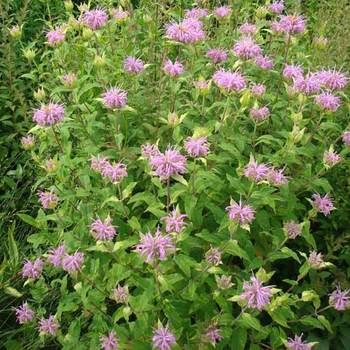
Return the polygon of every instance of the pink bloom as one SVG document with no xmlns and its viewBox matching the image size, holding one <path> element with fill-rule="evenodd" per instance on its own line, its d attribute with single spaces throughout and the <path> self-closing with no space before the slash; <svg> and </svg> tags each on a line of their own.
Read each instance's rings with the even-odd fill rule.
<svg viewBox="0 0 350 350">
<path fill-rule="evenodd" d="M 249 59 L 254 58 L 262 54 L 262 51 L 258 44 L 256 44 L 254 40 L 251 37 L 247 36 L 237 41 L 233 48 L 233 53 L 240 58 L 245 59 Z"/>
<path fill-rule="evenodd" d="M 198 80 L 193 82 L 195 87 L 200 90 L 205 90 L 209 88 L 209 82 L 208 82 L 205 80 Z"/>
<path fill-rule="evenodd" d="M 63 28 L 59 27 L 55 28 L 57 29 L 47 32 L 46 37 L 49 44 L 49 45 L 53 46 L 58 44 L 64 41 L 65 39 L 65 34 Z"/>
<path fill-rule="evenodd" d="M 62 260 L 62 269 L 68 272 L 75 272 L 81 270 L 84 260 L 84 254 L 80 252 L 77 252 L 72 255 L 65 254 Z"/>
<path fill-rule="evenodd" d="M 122 22 L 126 20 L 130 15 L 128 11 L 124 11 L 119 9 L 112 9 L 112 14 L 113 18 L 117 20 L 117 22 Z"/>
<path fill-rule="evenodd" d="M 270 168 L 266 176 L 268 182 L 273 185 L 276 186 L 286 185 L 288 183 L 288 179 L 284 174 L 284 169 L 280 169 Z"/>
<path fill-rule="evenodd" d="M 187 215 L 179 213 L 175 208 L 173 211 L 166 216 L 161 218 L 166 224 L 166 232 L 169 233 L 175 232 L 177 233 L 181 232 L 183 228 L 186 224 L 184 221 L 185 218 L 187 218 Z"/>
<path fill-rule="evenodd" d="M 213 64 L 215 64 L 226 61 L 228 57 L 227 53 L 225 50 L 221 49 L 211 49 L 207 51 L 206 56 L 210 58 L 211 59 Z"/>
<path fill-rule="evenodd" d="M 256 65 L 263 69 L 267 70 L 272 69 L 274 64 L 273 63 L 272 59 L 266 56 L 259 55 L 257 56 L 256 56 L 254 61 Z"/>
<path fill-rule="evenodd" d="M 325 151 L 324 154 L 324 161 L 327 166 L 331 167 L 335 165 L 341 161 L 342 159 L 342 157 L 340 155 L 333 151 Z"/>
<path fill-rule="evenodd" d="M 244 76 L 242 75 L 238 72 L 234 72 L 228 71 L 222 69 L 217 71 L 216 71 L 213 76 L 213 80 L 218 87 L 222 89 L 226 90 L 229 92 L 233 91 L 235 92 L 239 92 L 245 88 L 246 86 L 246 82 Z"/>
<path fill-rule="evenodd" d="M 239 28 L 240 33 L 243 34 L 255 34 L 257 33 L 257 29 L 256 25 L 249 23 L 243 23 Z"/>
<path fill-rule="evenodd" d="M 249 205 L 243 205 L 241 201 L 238 203 L 233 201 L 233 204 L 232 204 L 224 209 L 229 213 L 229 219 L 234 221 L 240 224 L 241 225 L 245 225 L 249 224 L 253 221 L 255 216 L 255 212 L 253 208 Z"/>
<path fill-rule="evenodd" d="M 40 319 L 39 324 L 39 332 L 50 335 L 55 336 L 59 328 L 59 324 L 57 320 L 55 319 L 53 315 L 50 315 L 48 319 L 42 318 Z"/>
<path fill-rule="evenodd" d="M 160 153 L 158 146 L 155 144 L 151 144 L 147 143 L 141 146 L 141 151 L 142 157 L 148 160 L 149 160 L 155 156 L 159 155 Z"/>
<path fill-rule="evenodd" d="M 253 94 L 257 96 L 263 96 L 265 94 L 266 90 L 266 88 L 264 84 L 253 84 L 251 88 L 252 95 Z"/>
<path fill-rule="evenodd" d="M 295 335 L 294 339 L 290 338 L 288 338 L 287 347 L 288 350 L 311 350 L 312 346 L 312 345 L 305 342 L 302 339 L 303 334 L 302 334 L 299 336 Z"/>
<path fill-rule="evenodd" d="M 189 9 L 185 10 L 185 18 L 187 18 L 200 19 L 200 18 L 208 16 L 208 10 L 204 8 L 194 8 L 190 10 Z"/>
<path fill-rule="evenodd" d="M 31 135 L 27 135 L 21 138 L 21 143 L 24 149 L 28 150 L 33 148 L 35 145 L 35 138 Z"/>
<path fill-rule="evenodd" d="M 349 78 L 344 74 L 339 71 L 333 70 L 327 69 L 329 70 L 322 70 L 315 73 L 319 79 L 322 86 L 328 89 L 333 90 L 341 90 L 345 88 L 348 82 Z"/>
<path fill-rule="evenodd" d="M 143 71 L 144 69 L 144 65 L 143 61 L 134 57 L 130 56 L 128 56 L 124 61 L 124 70 L 129 73 L 135 73 L 137 74 Z"/>
<path fill-rule="evenodd" d="M 186 172 L 186 157 L 182 155 L 173 147 L 168 147 L 164 153 L 160 153 L 151 158 L 150 163 L 151 167 L 157 176 L 163 179 L 167 179 L 176 174 L 182 174 Z"/>
<path fill-rule="evenodd" d="M 283 77 L 289 79 L 301 77 L 303 76 L 303 70 L 301 66 L 299 65 L 285 65 L 283 72 Z"/>
<path fill-rule="evenodd" d="M 286 16 L 281 16 L 280 23 L 281 26 L 286 33 L 293 34 L 303 33 L 305 30 L 305 20 L 302 16 L 290 15 L 284 15 Z"/>
<path fill-rule="evenodd" d="M 308 262 L 311 266 L 312 267 L 317 269 L 318 268 L 322 267 L 322 266 L 324 263 L 323 257 L 322 253 L 318 253 L 315 251 L 311 251 L 308 258 Z"/>
<path fill-rule="evenodd" d="M 273 21 L 270 26 L 271 29 L 274 34 L 280 34 L 284 32 L 284 30 L 281 25 L 279 21 Z"/>
<path fill-rule="evenodd" d="M 41 126 L 50 126 L 56 124 L 64 119 L 64 109 L 63 105 L 51 102 L 47 105 L 42 105 L 40 109 L 36 109 L 34 112 L 33 119 L 34 122 Z"/>
<path fill-rule="evenodd" d="M 313 205 L 317 212 L 319 212 L 327 216 L 329 215 L 331 211 L 335 209 L 331 198 L 330 198 L 328 194 L 324 195 L 324 197 L 321 197 L 320 194 L 316 193 L 312 195 L 313 199 Z"/>
<path fill-rule="evenodd" d="M 108 20 L 108 16 L 105 10 L 101 8 L 98 8 L 93 10 L 87 11 L 83 14 L 82 21 L 85 25 L 87 25 L 90 29 L 95 30 L 100 28 L 105 25 Z"/>
<path fill-rule="evenodd" d="M 321 87 L 320 82 L 316 74 L 312 73 L 304 77 L 303 76 L 299 76 L 293 79 L 293 89 L 298 92 L 302 92 L 308 95 L 312 94 L 317 93 L 321 90 Z"/>
<path fill-rule="evenodd" d="M 174 77 L 179 75 L 183 73 L 184 69 L 184 67 L 180 62 L 176 60 L 174 63 L 169 59 L 168 59 L 164 62 L 163 67 L 163 69 L 165 73 L 169 75 Z"/>
<path fill-rule="evenodd" d="M 251 160 L 246 166 L 244 169 L 244 176 L 248 177 L 250 179 L 255 182 L 259 182 L 265 178 L 268 172 L 269 168 L 264 164 L 260 164 L 255 161 L 256 160 Z"/>
<path fill-rule="evenodd" d="M 197 157 L 206 156 L 209 152 L 209 147 L 207 141 L 207 137 L 193 138 L 189 137 L 185 140 L 184 146 L 188 154 L 192 157 Z"/>
<path fill-rule="evenodd" d="M 273 2 L 269 5 L 269 7 L 270 11 L 277 14 L 283 13 L 282 12 L 284 9 L 284 5 L 283 1 L 275 1 Z"/>
<path fill-rule="evenodd" d="M 118 350 L 118 341 L 116 337 L 116 333 L 113 331 L 112 331 L 107 335 L 109 336 L 101 336 L 100 339 L 101 347 L 105 350 Z"/>
<path fill-rule="evenodd" d="M 157 230 L 153 236 L 149 231 L 146 235 L 141 235 L 141 239 L 139 243 L 135 246 L 135 251 L 141 255 L 142 257 L 146 257 L 145 261 L 148 263 L 152 263 L 154 260 L 158 259 L 162 261 L 166 259 L 168 253 L 175 251 L 175 245 L 171 236 L 169 235 L 162 235 L 158 227 Z"/>
<path fill-rule="evenodd" d="M 220 335 L 220 331 L 216 326 L 212 325 L 213 326 L 209 326 L 205 331 L 204 336 L 204 340 L 211 343 L 214 346 L 224 338 Z"/>
<path fill-rule="evenodd" d="M 47 258 L 47 259 L 53 266 L 58 267 L 62 265 L 62 258 L 64 257 L 65 253 L 65 249 L 64 244 L 61 244 L 61 245 L 54 249 L 49 250 L 49 254 Z"/>
<path fill-rule="evenodd" d="M 172 346 L 172 345 L 176 343 L 176 339 L 173 333 L 171 333 L 168 327 L 169 326 L 164 327 L 161 324 L 161 326 L 154 330 L 152 339 L 153 345 L 153 347 L 159 350 L 170 350 Z"/>
<path fill-rule="evenodd" d="M 46 192 L 40 191 L 39 194 L 39 200 L 41 204 L 44 209 L 54 209 L 56 206 L 59 200 L 57 196 L 54 192 L 50 191 L 51 192 Z"/>
<path fill-rule="evenodd" d="M 251 283 L 245 281 L 243 284 L 243 292 L 240 297 L 241 299 L 246 301 L 249 307 L 257 309 L 260 311 L 264 308 L 264 306 L 270 304 L 271 292 L 271 286 L 266 286 L 264 287 L 262 283 L 256 276 L 252 275 L 251 278 Z"/>
<path fill-rule="evenodd" d="M 203 23 L 196 19 L 192 18 L 187 18 L 179 23 L 171 23 L 166 26 L 166 37 L 171 40 L 178 42 L 187 43 L 195 43 L 204 39 L 206 35 L 203 29 Z"/>
<path fill-rule="evenodd" d="M 224 6 L 219 6 L 221 7 L 216 7 L 214 10 L 214 14 L 218 19 L 222 19 L 227 17 L 230 16 L 232 11 L 231 8 Z"/>
<path fill-rule="evenodd" d="M 319 94 L 315 98 L 315 103 L 317 103 L 321 108 L 334 112 L 338 109 L 341 103 L 341 98 L 330 93 L 326 92 Z"/>
<path fill-rule="evenodd" d="M 127 286 L 121 286 L 118 284 L 116 288 L 113 291 L 113 297 L 117 303 L 127 304 L 129 294 Z"/>
<path fill-rule="evenodd" d="M 221 258 L 222 254 L 221 250 L 220 249 L 211 247 L 206 253 L 205 256 L 207 263 L 211 265 L 217 266 L 221 264 L 222 264 Z"/>
<path fill-rule="evenodd" d="M 24 277 L 36 279 L 40 277 L 41 276 L 44 264 L 42 260 L 39 258 L 38 258 L 33 262 L 27 260 L 26 259 L 22 269 L 22 277 Z"/>
<path fill-rule="evenodd" d="M 117 88 L 113 87 L 102 94 L 102 97 L 104 105 L 108 108 L 112 109 L 119 108 L 124 108 L 127 103 L 127 92 L 124 90 Z"/>
<path fill-rule="evenodd" d="M 118 183 L 122 181 L 124 177 L 128 176 L 127 170 L 127 166 L 125 164 L 118 162 L 120 163 L 115 163 L 111 164 L 107 162 L 102 169 L 101 174 L 104 178 L 106 178 L 112 182 L 114 183 Z"/>
<path fill-rule="evenodd" d="M 294 239 L 300 235 L 301 233 L 301 224 L 299 224 L 292 220 L 293 221 L 286 222 L 283 228 L 284 230 L 287 234 L 290 239 Z"/>
<path fill-rule="evenodd" d="M 339 285 L 338 285 L 334 291 L 330 294 L 329 303 L 331 305 L 338 311 L 342 311 L 350 308 L 350 298 L 349 294 L 350 290 L 349 289 L 342 291 Z"/>
<path fill-rule="evenodd" d="M 98 155 L 97 157 L 93 156 L 91 159 L 91 169 L 97 172 L 102 172 L 102 171 L 108 163 L 108 161 L 106 157 L 101 157 Z"/>
<path fill-rule="evenodd" d="M 99 218 L 94 221 L 90 226 L 90 231 L 93 237 L 97 240 L 104 241 L 108 241 L 112 240 L 116 233 L 115 227 L 111 224 L 112 222 L 111 218 L 109 216 L 107 219 L 103 221 Z"/>
<path fill-rule="evenodd" d="M 345 145 L 350 147 L 350 131 L 345 131 L 342 136 L 342 139 L 345 144 Z"/>
<path fill-rule="evenodd" d="M 73 73 L 70 73 L 63 75 L 60 80 L 64 85 L 68 87 L 72 87 L 75 83 L 77 79 L 75 74 Z"/>
<path fill-rule="evenodd" d="M 30 321 L 34 318 L 34 311 L 30 308 L 26 302 L 22 304 L 22 305 L 15 309 L 15 310 L 17 321 L 20 324 L 24 324 Z"/>
<path fill-rule="evenodd" d="M 257 122 L 260 122 L 266 119 L 270 116 L 270 112 L 267 106 L 260 107 L 262 108 L 252 107 L 250 110 L 250 114 L 251 118 Z"/>
</svg>

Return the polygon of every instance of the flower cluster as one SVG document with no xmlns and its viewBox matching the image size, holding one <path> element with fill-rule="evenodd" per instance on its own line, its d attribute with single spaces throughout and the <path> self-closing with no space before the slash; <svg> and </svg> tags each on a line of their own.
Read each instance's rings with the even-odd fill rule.
<svg viewBox="0 0 350 350">
<path fill-rule="evenodd" d="M 120 162 L 116 163 L 111 163 L 104 157 L 97 156 L 91 158 L 91 169 L 101 174 L 103 178 L 105 178 L 112 182 L 113 184 L 120 183 L 123 179 L 124 177 L 128 176 L 127 170 L 127 166 L 124 164 Z"/>
</svg>

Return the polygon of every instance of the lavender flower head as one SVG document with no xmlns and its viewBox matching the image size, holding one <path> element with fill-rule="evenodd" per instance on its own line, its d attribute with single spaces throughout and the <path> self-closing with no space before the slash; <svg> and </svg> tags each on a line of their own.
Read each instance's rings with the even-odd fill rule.
<svg viewBox="0 0 350 350">
<path fill-rule="evenodd" d="M 316 193 L 312 195 L 313 201 L 313 205 L 317 212 L 324 214 L 326 216 L 328 216 L 329 215 L 331 211 L 335 209 L 333 204 L 332 200 L 328 194 L 326 194 L 322 197 L 317 193 Z"/>
<path fill-rule="evenodd" d="M 121 286 L 118 284 L 116 288 L 113 291 L 113 296 L 114 300 L 118 303 L 126 304 L 127 303 L 129 294 L 127 286 Z"/>
<path fill-rule="evenodd" d="M 25 260 L 21 273 L 23 278 L 24 277 L 35 279 L 39 278 L 41 276 L 44 264 L 42 260 L 39 258 L 37 258 L 34 262 L 28 261 L 30 260 Z"/>
<path fill-rule="evenodd" d="M 302 76 L 298 76 L 293 79 L 293 89 L 298 92 L 304 93 L 307 95 L 309 95 L 320 92 L 321 88 L 321 85 L 319 80 L 316 74 L 312 73 L 304 77 Z"/>
<path fill-rule="evenodd" d="M 33 121 L 37 123 L 38 125 L 43 126 L 51 126 L 56 124 L 63 120 L 64 116 L 64 108 L 62 104 L 59 104 L 51 102 L 50 103 L 46 105 L 42 105 L 40 109 L 36 109 L 34 112 L 33 117 Z"/>
<path fill-rule="evenodd" d="M 286 345 L 288 350 L 311 350 L 312 346 L 312 345 L 305 342 L 302 339 L 303 334 L 302 334 L 299 336 L 295 335 L 294 339 L 290 338 L 288 338 L 288 341 Z"/>
<path fill-rule="evenodd" d="M 267 106 L 264 106 L 259 108 L 257 107 L 252 107 L 249 112 L 251 117 L 254 121 L 259 122 L 266 120 L 270 115 L 270 112 Z"/>
<path fill-rule="evenodd" d="M 62 266 L 63 270 L 64 270 L 71 273 L 73 272 L 80 271 L 82 267 L 84 260 L 84 254 L 80 252 L 75 252 L 73 255 L 65 254 L 62 260 Z"/>
<path fill-rule="evenodd" d="M 194 138 L 188 137 L 185 142 L 184 146 L 188 154 L 192 157 L 197 157 L 206 156 L 209 152 L 209 146 L 207 142 L 207 137 Z"/>
<path fill-rule="evenodd" d="M 223 290 L 231 288 L 233 285 L 232 281 L 232 277 L 230 276 L 223 275 L 221 276 L 216 276 L 216 281 L 218 288 Z"/>
<path fill-rule="evenodd" d="M 285 185 L 288 184 L 288 179 L 284 174 L 284 169 L 282 169 L 270 168 L 266 176 L 267 181 L 272 185 L 277 186 Z"/>
<path fill-rule="evenodd" d="M 243 292 L 239 297 L 247 302 L 248 307 L 256 309 L 260 311 L 267 305 L 270 303 L 271 294 L 271 290 L 272 286 L 263 286 L 263 284 L 256 276 L 252 275 L 250 283 L 245 281 L 243 284 Z"/>
<path fill-rule="evenodd" d="M 200 90 L 203 91 L 208 90 L 209 88 L 209 82 L 205 80 L 199 79 L 200 80 L 196 80 L 193 82 L 195 87 Z"/>
<path fill-rule="evenodd" d="M 242 75 L 238 72 L 234 72 L 228 71 L 222 69 L 217 71 L 216 71 L 213 76 L 213 80 L 218 87 L 229 92 L 239 92 L 245 88 L 246 86 L 246 82 L 244 76 Z"/>
<path fill-rule="evenodd" d="M 207 51 L 206 56 L 210 58 L 213 64 L 217 64 L 226 61 L 228 57 L 227 52 L 223 49 L 211 49 Z"/>
<path fill-rule="evenodd" d="M 53 30 L 46 33 L 46 37 L 49 45 L 54 46 L 64 41 L 65 39 L 65 33 L 63 29 L 64 28 L 58 27 Z"/>
<path fill-rule="evenodd" d="M 102 99 L 105 106 L 110 109 L 119 109 L 125 107 L 127 103 L 127 92 L 124 90 L 114 87 L 113 87 L 102 94 Z"/>
<path fill-rule="evenodd" d="M 111 241 L 116 234 L 116 230 L 115 227 L 111 224 L 112 222 L 111 218 L 109 217 L 103 221 L 99 218 L 98 217 L 95 221 L 94 220 L 90 226 L 90 231 L 93 237 L 97 240 L 104 241 Z"/>
<path fill-rule="evenodd" d="M 343 73 L 339 71 L 328 69 L 327 70 L 323 69 L 323 70 L 316 72 L 316 74 L 322 86 L 330 90 L 341 90 L 345 88 L 349 80 L 349 78 Z"/>
<path fill-rule="evenodd" d="M 291 79 L 301 77 L 303 76 L 303 70 L 301 66 L 299 65 L 285 65 L 282 73 L 283 77 L 287 79 Z"/>
<path fill-rule="evenodd" d="M 322 253 L 318 253 L 315 251 L 311 251 L 308 258 L 308 262 L 311 266 L 313 268 L 317 269 L 323 267 L 323 266 L 325 263 L 323 259 L 323 255 Z"/>
<path fill-rule="evenodd" d="M 22 136 L 21 141 L 22 146 L 25 150 L 29 150 L 32 149 L 35 145 L 35 138 L 31 135 L 27 135 L 23 137 Z"/>
<path fill-rule="evenodd" d="M 121 23 L 125 21 L 130 15 L 128 11 L 124 11 L 119 9 L 112 9 L 111 13 L 113 18 L 118 22 L 116 23 Z"/>
<path fill-rule="evenodd" d="M 190 10 L 189 9 L 185 10 L 185 18 L 200 19 L 200 18 L 208 16 L 208 10 L 204 8 L 194 8 Z"/>
<path fill-rule="evenodd" d="M 231 8 L 224 6 L 219 6 L 221 7 L 216 7 L 214 10 L 214 14 L 218 19 L 222 19 L 226 18 L 230 16 L 232 11 Z"/>
<path fill-rule="evenodd" d="M 58 267 L 62 265 L 62 260 L 65 254 L 65 248 L 64 244 L 62 244 L 57 247 L 57 248 L 49 250 L 49 253 L 47 259 L 53 266 Z"/>
<path fill-rule="evenodd" d="M 222 253 L 220 249 L 213 247 L 211 247 L 206 253 L 205 255 L 206 261 L 209 265 L 216 266 L 217 266 L 223 263 L 221 259 Z"/>
<path fill-rule="evenodd" d="M 342 136 L 342 139 L 345 145 L 350 147 L 350 131 L 345 131 Z"/>
<path fill-rule="evenodd" d="M 91 169 L 97 172 L 102 172 L 102 170 L 108 163 L 108 161 L 106 157 L 102 157 L 98 155 L 99 156 L 92 156 L 91 159 Z"/>
<path fill-rule="evenodd" d="M 180 233 L 186 224 L 183 220 L 188 217 L 187 215 L 179 213 L 176 208 L 173 211 L 166 216 L 160 219 L 166 223 L 166 232 L 168 233 L 177 232 L 175 233 Z"/>
<path fill-rule="evenodd" d="M 263 180 L 267 175 L 269 169 L 268 166 L 262 163 L 262 164 L 257 163 L 256 161 L 252 159 L 245 167 L 244 170 L 244 176 L 255 182 L 259 182 Z"/>
<path fill-rule="evenodd" d="M 166 26 L 166 37 L 171 40 L 178 42 L 185 43 L 195 43 L 199 41 L 204 40 L 206 35 L 203 29 L 203 23 L 196 19 L 192 18 L 187 18 L 179 23 L 171 23 Z"/>
<path fill-rule="evenodd" d="M 336 289 L 330 294 L 329 303 L 331 305 L 338 311 L 342 311 L 350 308 L 350 297 L 349 295 L 350 291 L 349 289 L 342 291 L 339 285 L 337 285 Z"/>
<path fill-rule="evenodd" d="M 39 328 L 38 326 L 39 332 L 50 335 L 54 336 L 56 335 L 59 328 L 59 324 L 57 320 L 55 319 L 53 315 L 50 315 L 48 319 L 42 318 L 40 319 L 39 324 Z"/>
<path fill-rule="evenodd" d="M 141 154 L 143 158 L 149 160 L 153 158 L 155 156 L 160 154 L 160 152 L 158 146 L 155 144 L 146 143 L 141 146 Z"/>
<path fill-rule="evenodd" d="M 108 16 L 105 10 L 101 8 L 96 8 L 96 9 L 88 11 L 85 12 L 82 17 L 82 23 L 83 23 L 91 29 L 96 30 L 100 28 L 106 24 L 108 20 Z"/>
<path fill-rule="evenodd" d="M 103 350 L 118 350 L 118 341 L 116 337 L 116 333 L 113 331 L 112 331 L 107 335 L 109 336 L 101 336 L 100 339 L 100 343 Z"/>
<path fill-rule="evenodd" d="M 158 176 L 162 179 L 169 179 L 172 175 L 182 174 L 186 172 L 186 157 L 182 155 L 173 147 L 168 147 L 164 153 L 160 153 L 151 158 L 150 163 L 152 169 L 155 173 Z"/>
<path fill-rule="evenodd" d="M 240 224 L 238 225 L 248 225 L 253 221 L 255 216 L 255 212 L 253 208 L 249 205 L 243 205 L 241 201 L 238 203 L 234 201 L 232 201 L 230 206 L 229 206 L 224 209 L 228 212 L 229 218 L 230 219 Z"/>
<path fill-rule="evenodd" d="M 39 200 L 41 204 L 44 209 L 54 209 L 57 205 L 59 199 L 55 193 L 51 191 L 50 192 L 46 191 L 47 192 L 40 191 L 39 194 Z"/>
<path fill-rule="evenodd" d="M 284 31 L 279 21 L 273 21 L 270 26 L 272 32 L 277 35 L 282 34 Z"/>
<path fill-rule="evenodd" d="M 255 96 L 259 96 L 259 97 L 264 95 L 266 91 L 266 86 L 263 84 L 253 84 L 251 88 L 252 95 L 253 93 Z"/>
<path fill-rule="evenodd" d="M 142 72 L 144 69 L 144 62 L 141 60 L 131 56 L 128 56 L 124 61 L 124 70 L 129 73 L 133 73 L 137 74 Z"/>
<path fill-rule="evenodd" d="M 245 22 L 247 23 L 242 24 L 239 28 L 239 32 L 242 34 L 246 34 L 250 35 L 251 34 L 255 34 L 257 33 L 257 29 L 256 25 L 249 23 Z"/>
<path fill-rule="evenodd" d="M 330 150 L 324 152 L 324 162 L 326 166 L 331 167 L 335 166 L 338 163 L 342 160 L 342 157 L 338 154 L 332 150 Z"/>
<path fill-rule="evenodd" d="M 272 59 L 266 56 L 261 55 L 257 55 L 259 56 L 256 56 L 254 61 L 256 65 L 265 70 L 267 70 L 272 69 L 274 64 Z"/>
<path fill-rule="evenodd" d="M 319 105 L 322 108 L 329 111 L 335 112 L 339 107 L 341 103 L 341 99 L 340 97 L 327 92 L 325 92 L 315 96 L 315 103 Z"/>
<path fill-rule="evenodd" d="M 238 57 L 242 59 L 249 59 L 254 58 L 262 54 L 262 50 L 259 46 L 251 37 L 247 36 L 237 41 L 232 50 L 234 54 Z"/>
<path fill-rule="evenodd" d="M 183 73 L 184 71 L 184 67 L 180 62 L 176 60 L 174 63 L 169 59 L 168 59 L 164 62 L 163 67 L 163 69 L 165 73 L 171 76 L 175 77 Z"/>
<path fill-rule="evenodd" d="M 127 166 L 125 164 L 118 162 L 120 163 L 116 163 L 110 164 L 109 162 L 102 168 L 101 175 L 105 178 L 106 178 L 115 184 L 116 183 L 120 183 L 123 179 L 124 177 L 128 176 L 127 170 Z"/>
<path fill-rule="evenodd" d="M 30 308 L 26 302 L 22 304 L 22 305 L 15 309 L 16 319 L 17 317 L 17 322 L 20 324 L 24 324 L 33 320 L 34 316 L 34 311 Z"/>
<path fill-rule="evenodd" d="M 175 245 L 171 236 L 169 235 L 162 235 L 158 227 L 158 229 L 153 236 L 149 231 L 146 235 L 141 235 L 140 243 L 135 246 L 135 251 L 141 255 L 142 257 L 146 257 L 145 261 L 148 263 L 151 263 L 157 259 L 162 261 L 166 259 L 167 255 L 171 252 L 175 251 Z"/>
<path fill-rule="evenodd" d="M 67 73 L 62 76 L 60 80 L 66 87 L 73 87 L 77 79 L 76 74 L 72 73 Z"/>
<path fill-rule="evenodd" d="M 218 327 L 214 325 L 211 325 L 205 330 L 204 335 L 204 341 L 211 343 L 214 346 L 224 338 L 220 335 L 220 329 L 216 328 Z"/>
<path fill-rule="evenodd" d="M 305 30 L 306 23 L 304 18 L 302 16 L 292 15 L 284 15 L 286 16 L 281 16 L 280 20 L 280 24 L 284 31 L 289 34 L 294 34 L 303 33 Z"/>
<path fill-rule="evenodd" d="M 152 340 L 153 346 L 155 349 L 162 350 L 170 350 L 172 346 L 176 343 L 176 339 L 173 333 L 169 330 L 168 326 L 166 326 L 160 325 L 159 327 L 154 330 Z"/>
<path fill-rule="evenodd" d="M 295 221 L 292 220 L 285 223 L 283 228 L 286 233 L 290 239 L 294 239 L 299 236 L 301 235 L 301 231 L 302 229 L 301 224 L 295 222 Z"/>
<path fill-rule="evenodd" d="M 282 13 L 284 9 L 284 5 L 283 1 L 276 1 L 272 2 L 269 6 L 270 11 L 276 14 L 278 14 Z"/>
</svg>

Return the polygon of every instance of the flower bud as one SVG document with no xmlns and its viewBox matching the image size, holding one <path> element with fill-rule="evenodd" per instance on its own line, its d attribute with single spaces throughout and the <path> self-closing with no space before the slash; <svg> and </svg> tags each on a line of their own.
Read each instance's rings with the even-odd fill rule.
<svg viewBox="0 0 350 350">
<path fill-rule="evenodd" d="M 9 30 L 9 31 L 11 38 L 15 39 L 19 39 L 21 37 L 22 33 L 22 28 L 20 26 L 16 25 L 12 27 Z"/>
<path fill-rule="evenodd" d="M 28 135 L 23 137 L 22 136 L 21 141 L 22 146 L 25 150 L 29 150 L 34 148 L 35 144 L 35 140 L 33 136 L 32 135 Z"/>
<path fill-rule="evenodd" d="M 267 8 L 262 6 L 260 8 L 259 6 L 256 10 L 256 15 L 258 18 L 262 18 L 266 17 L 266 16 L 269 12 Z"/>
<path fill-rule="evenodd" d="M 30 62 L 32 62 L 34 59 L 36 55 L 36 54 L 35 50 L 29 48 L 24 50 L 23 49 L 23 54 L 26 59 Z"/>
<path fill-rule="evenodd" d="M 82 34 L 82 38 L 87 41 L 90 40 L 93 35 L 93 31 L 89 28 L 84 27 L 83 30 Z"/>
<path fill-rule="evenodd" d="M 58 166 L 58 162 L 56 160 L 52 159 L 49 159 L 45 161 L 44 169 L 50 174 L 50 173 L 54 173 L 57 170 Z"/>
<path fill-rule="evenodd" d="M 66 0 L 64 3 L 65 8 L 67 12 L 71 12 L 73 10 L 74 6 L 74 5 L 71 0 Z"/>
<path fill-rule="evenodd" d="M 179 118 L 175 112 L 172 112 L 168 114 L 168 123 L 170 126 L 174 126 L 178 125 L 179 121 Z"/>
<path fill-rule="evenodd" d="M 322 50 L 326 48 L 328 43 L 328 39 L 326 37 L 320 36 L 318 37 L 316 37 L 313 42 L 314 45 L 317 49 Z"/>
<path fill-rule="evenodd" d="M 93 63 L 95 65 L 93 66 L 100 67 L 98 68 L 102 67 L 106 65 L 106 60 L 104 55 L 95 55 Z"/>
<path fill-rule="evenodd" d="M 45 90 L 41 87 L 36 91 L 35 91 L 33 95 L 34 95 L 34 99 L 38 101 L 43 101 L 45 99 L 46 95 Z"/>
</svg>

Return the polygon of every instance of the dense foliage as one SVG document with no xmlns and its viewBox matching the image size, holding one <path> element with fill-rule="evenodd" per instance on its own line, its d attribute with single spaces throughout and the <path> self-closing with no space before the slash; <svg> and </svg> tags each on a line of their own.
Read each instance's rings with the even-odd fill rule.
<svg viewBox="0 0 350 350">
<path fill-rule="evenodd" d="M 27 49 L 24 56 L 31 63 L 23 77 L 31 82 L 36 103 L 32 111 L 24 101 L 25 110 L 17 113 L 31 119 L 27 134 L 21 142 L 35 170 L 31 191 L 37 199 L 30 211 L 17 213 L 18 218 L 33 228 L 27 240 L 31 244 L 20 271 L 22 286 L 16 288 L 6 281 L 6 292 L 17 298 L 13 315 L 21 326 L 4 342 L 7 349 L 36 348 L 93 349 L 241 349 L 346 349 L 350 341 L 347 332 L 350 324 L 349 259 L 347 224 L 348 154 L 350 145 L 349 102 L 347 91 L 348 75 L 338 67 L 321 65 L 330 44 L 317 30 L 308 31 L 308 19 L 297 12 L 298 8 L 280 1 L 259 6 L 252 2 L 222 6 L 206 3 L 188 9 L 178 2 L 132 4 L 125 1 L 118 5 L 99 3 L 102 7 L 65 3 L 65 10 L 56 18 L 50 18 L 41 38 L 46 41 L 40 54 Z M 9 30 L 14 46 L 21 35 L 19 26 Z M 18 255 L 11 225 L 11 245 L 13 254 Z"/>
</svg>

